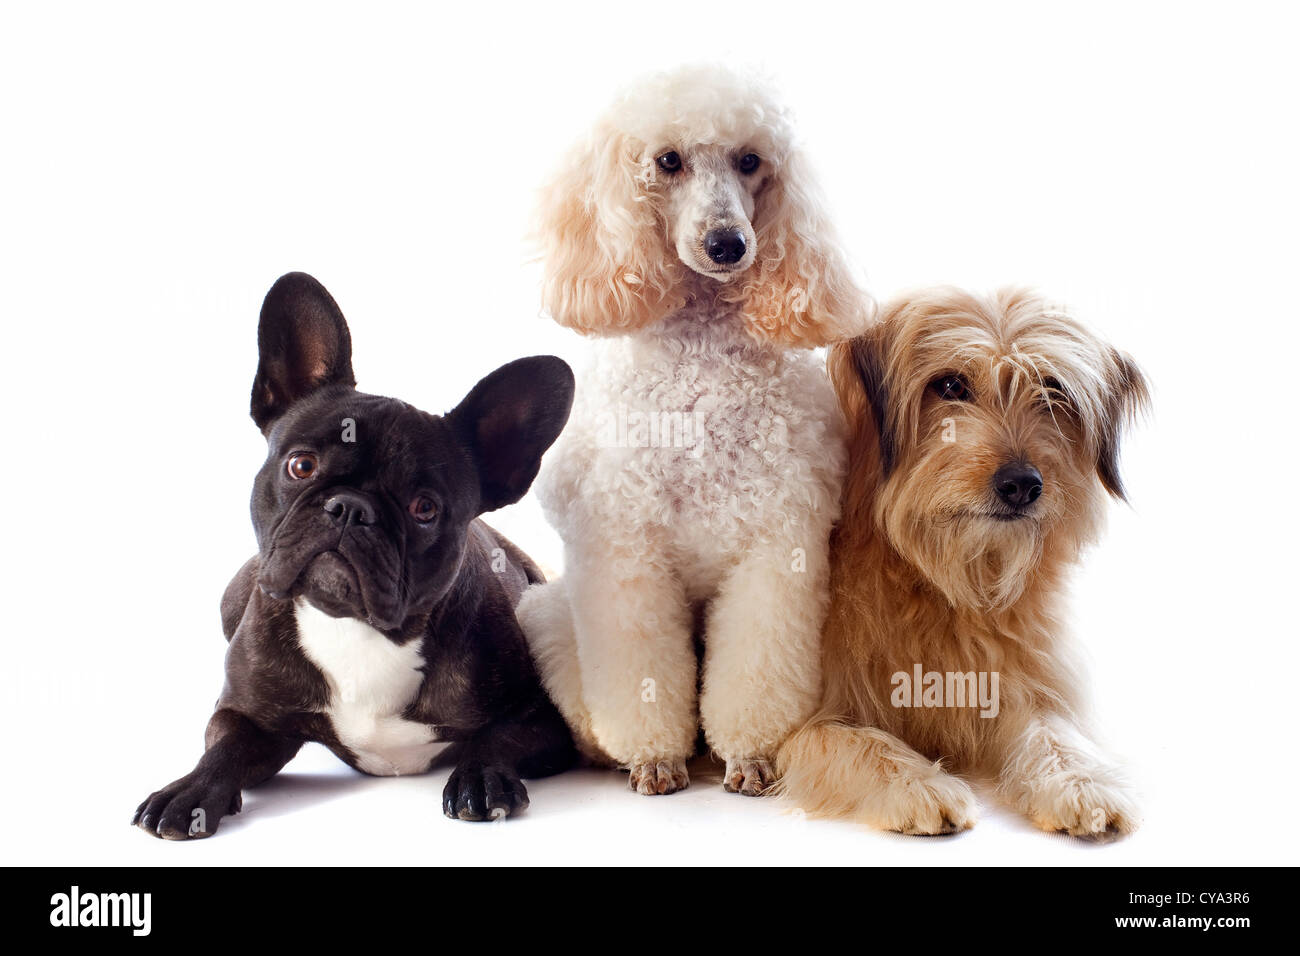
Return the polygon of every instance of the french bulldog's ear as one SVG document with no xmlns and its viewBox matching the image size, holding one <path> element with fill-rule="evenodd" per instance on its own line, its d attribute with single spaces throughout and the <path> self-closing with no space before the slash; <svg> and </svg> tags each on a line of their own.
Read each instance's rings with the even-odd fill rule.
<svg viewBox="0 0 1300 956">
<path fill-rule="evenodd" d="M 268 292 L 261 310 L 258 333 L 259 363 L 251 394 L 251 417 L 263 432 L 294 403 L 319 388 L 336 384 L 355 385 L 351 362 L 351 344 L 349 331 L 341 311 L 326 289 L 309 274 L 294 272 L 282 276 Z"/>
<path fill-rule="evenodd" d="M 482 379 L 446 418 L 463 444 L 471 451 L 479 471 L 481 487 L 481 512 L 491 511 L 521 499 L 538 473 L 542 456 L 559 435 L 567 421 L 574 396 L 574 376 L 566 362 L 554 356 L 533 356 L 508 363 Z"/>
</svg>

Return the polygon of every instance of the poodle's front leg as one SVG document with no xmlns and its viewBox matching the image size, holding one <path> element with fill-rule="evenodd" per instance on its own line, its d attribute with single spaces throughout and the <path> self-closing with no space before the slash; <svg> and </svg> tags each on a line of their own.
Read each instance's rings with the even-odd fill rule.
<svg viewBox="0 0 1300 956">
<path fill-rule="evenodd" d="M 749 554 L 730 572 L 711 604 L 705 634 L 704 680 L 700 700 L 701 721 L 710 747 L 726 761 L 725 789 L 748 795 L 762 794 L 776 779 L 771 763 L 780 744 L 816 710 L 821 690 L 820 633 L 827 608 L 827 561 L 825 535 L 812 537 L 820 546 L 769 547 Z"/>
<path fill-rule="evenodd" d="M 1001 741 L 1000 766 L 997 785 L 998 794 L 1042 829 L 1065 832 L 1081 837 L 1104 838 L 1131 833 L 1138 826 L 1139 814 L 1133 794 L 1117 767 L 1098 753 L 1096 747 L 1066 717 L 1036 713 L 1017 726 Z"/>
<path fill-rule="evenodd" d="M 666 563 L 642 555 L 604 552 L 569 556 L 567 562 L 583 698 L 590 715 L 590 729 L 600 747 L 630 773 L 630 785 L 642 794 L 666 794 L 688 786 L 686 761 L 693 751 L 697 730 L 696 703 L 697 666 L 692 639 L 692 617 L 681 582 Z"/>
</svg>

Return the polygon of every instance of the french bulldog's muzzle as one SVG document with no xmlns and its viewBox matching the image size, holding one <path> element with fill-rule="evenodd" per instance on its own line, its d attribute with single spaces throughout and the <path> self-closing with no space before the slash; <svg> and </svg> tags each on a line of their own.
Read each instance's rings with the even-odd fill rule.
<svg viewBox="0 0 1300 956">
<path fill-rule="evenodd" d="M 267 455 L 255 478 L 249 507 L 259 552 L 239 569 L 222 598 L 222 627 L 228 643 L 223 691 L 208 725 L 205 754 L 190 773 L 153 792 L 138 806 L 132 821 L 159 838 L 185 840 L 210 836 L 224 816 L 239 811 L 242 791 L 272 777 L 308 742 L 320 742 L 357 771 L 379 775 L 422 773 L 444 763 L 454 766 L 443 788 L 442 811 L 455 820 L 490 820 L 521 812 L 529 803 L 523 779 L 561 772 L 578 759 L 570 731 L 541 684 L 514 611 L 526 587 L 544 578 L 528 557 L 479 517 L 523 498 L 539 469 L 542 456 L 563 429 L 573 398 L 573 374 L 563 361 L 550 355 L 512 361 L 484 377 L 450 412 L 436 416 L 397 399 L 356 391 L 347 323 L 332 296 L 311 276 L 290 272 L 267 293 L 258 326 L 259 363 L 250 398 L 251 417 L 267 439 Z"/>
<path fill-rule="evenodd" d="M 346 488 L 326 488 L 297 503 L 272 532 L 258 579 L 260 588 L 274 598 L 303 598 L 330 616 L 362 619 L 381 630 L 396 630 L 408 614 L 404 576 L 403 543 L 391 535 L 392 519 L 383 515 L 383 506 L 367 493 Z"/>
</svg>

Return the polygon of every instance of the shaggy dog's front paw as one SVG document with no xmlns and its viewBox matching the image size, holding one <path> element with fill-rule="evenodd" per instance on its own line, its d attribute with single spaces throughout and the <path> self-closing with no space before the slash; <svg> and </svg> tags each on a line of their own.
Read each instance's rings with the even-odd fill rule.
<svg viewBox="0 0 1300 956">
<path fill-rule="evenodd" d="M 922 776 L 908 772 L 899 773 L 889 781 L 870 822 L 877 827 L 910 835 L 944 835 L 972 828 L 976 820 L 977 801 L 971 788 L 965 781 L 937 769 Z"/>
<path fill-rule="evenodd" d="M 665 759 L 632 764 L 629 773 L 629 784 L 632 789 L 641 794 L 650 795 L 660 795 L 672 793 L 686 788 L 689 784 L 689 778 L 684 759 Z"/>
<path fill-rule="evenodd" d="M 238 813 L 242 806 L 242 796 L 238 789 L 191 774 L 172 783 L 153 793 L 140 804 L 132 819 L 132 823 L 154 836 L 169 840 L 183 840 L 204 838 L 216 832 L 220 819 L 224 815 Z"/>
<path fill-rule="evenodd" d="M 478 764 L 457 766 L 450 777 L 443 792 L 443 810 L 446 817 L 467 821 L 499 820 L 522 811 L 529 805 L 526 788 L 513 768 L 483 766 Z"/>
<path fill-rule="evenodd" d="M 724 776 L 724 787 L 727 791 L 749 796 L 763 795 L 776 781 L 776 773 L 770 761 L 762 757 L 728 760 Z"/>
<path fill-rule="evenodd" d="M 1051 776 L 1032 786 L 1027 811 L 1032 823 L 1045 830 L 1066 832 L 1073 836 L 1102 841 L 1124 836 L 1134 831 L 1139 823 L 1139 812 L 1133 796 L 1120 785 L 1099 781 L 1091 776 L 1070 773 Z"/>
</svg>

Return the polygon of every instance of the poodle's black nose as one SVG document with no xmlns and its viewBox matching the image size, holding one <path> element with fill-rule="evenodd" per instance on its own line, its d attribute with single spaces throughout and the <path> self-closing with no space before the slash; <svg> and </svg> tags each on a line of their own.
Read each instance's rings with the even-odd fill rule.
<svg viewBox="0 0 1300 956">
<path fill-rule="evenodd" d="M 721 264 L 733 264 L 743 258 L 746 252 L 746 241 L 743 233 L 738 229 L 714 229 L 707 233 L 704 241 L 705 251 L 714 262 Z"/>
</svg>

